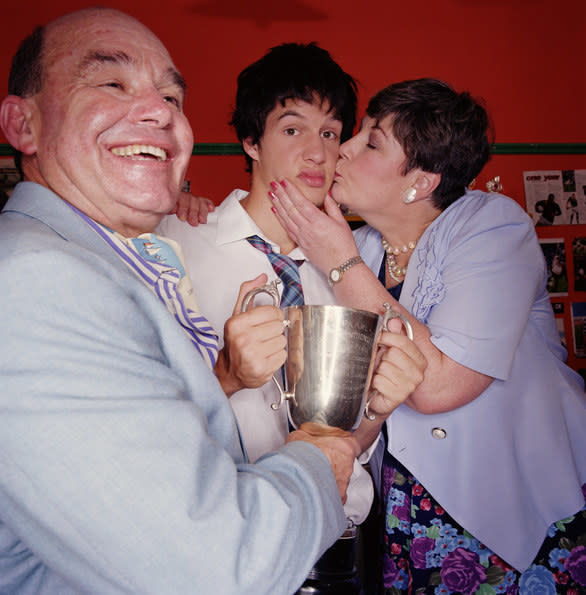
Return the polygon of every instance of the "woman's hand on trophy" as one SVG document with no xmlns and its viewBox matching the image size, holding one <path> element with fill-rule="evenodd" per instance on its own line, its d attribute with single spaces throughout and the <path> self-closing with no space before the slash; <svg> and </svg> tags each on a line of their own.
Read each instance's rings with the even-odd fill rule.
<svg viewBox="0 0 586 595">
<path fill-rule="evenodd" d="M 233 316 L 226 321 L 224 329 L 224 346 L 219 355 L 215 370 L 224 391 L 228 396 L 243 388 L 255 388 L 261 386 L 270 380 L 272 375 L 284 364 L 286 357 L 286 340 L 284 335 L 283 314 L 279 308 L 271 305 L 258 306 L 241 313 L 241 307 L 244 296 L 255 287 L 265 285 L 268 276 L 263 274 L 255 279 L 242 284 Z"/>
<path fill-rule="evenodd" d="M 340 429 L 311 422 L 307 422 L 301 425 L 299 429 L 291 432 L 287 438 L 287 442 L 301 440 L 312 444 L 321 450 L 328 459 L 333 471 L 342 502 L 346 502 L 347 496 L 346 492 L 354 467 L 354 461 L 361 451 L 360 445 L 354 436 L 349 432 Z"/>
<path fill-rule="evenodd" d="M 369 412 L 379 417 L 388 417 L 394 409 L 406 401 L 423 380 L 427 362 L 426 358 L 413 341 L 403 334 L 391 331 L 381 332 L 379 343 L 382 346 L 378 355 L 375 370 L 371 384 L 372 392 L 369 403 Z M 395 319 L 389 322 L 389 327 L 400 326 L 400 322 Z"/>
</svg>

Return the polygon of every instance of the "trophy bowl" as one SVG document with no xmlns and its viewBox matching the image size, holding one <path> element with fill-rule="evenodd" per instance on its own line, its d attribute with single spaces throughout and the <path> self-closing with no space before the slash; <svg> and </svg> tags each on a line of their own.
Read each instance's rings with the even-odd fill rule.
<svg viewBox="0 0 586 595">
<path fill-rule="evenodd" d="M 360 423 L 363 412 L 368 416 L 367 396 L 370 386 L 380 332 L 391 318 L 399 317 L 405 326 L 408 336 L 412 339 L 412 332 L 408 321 L 400 314 L 391 310 L 389 305 L 385 304 L 386 312 L 384 317 L 372 312 L 336 305 L 313 305 L 291 306 L 283 308 L 287 342 L 287 358 L 284 368 L 284 389 L 274 375 L 273 377 L 281 396 L 280 402 L 271 404 L 272 409 L 279 409 L 286 400 L 291 424 L 296 428 L 306 422 L 313 422 L 351 431 L 357 428 Z M 245 312 L 254 296 L 261 292 L 271 295 L 277 306 L 278 302 L 277 281 L 253 290 L 246 295 L 241 309 Z"/>
</svg>

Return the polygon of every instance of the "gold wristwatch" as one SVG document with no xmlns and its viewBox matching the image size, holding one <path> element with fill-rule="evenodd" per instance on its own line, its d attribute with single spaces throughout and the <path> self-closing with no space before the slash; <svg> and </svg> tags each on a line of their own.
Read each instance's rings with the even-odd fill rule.
<svg viewBox="0 0 586 595">
<path fill-rule="evenodd" d="M 353 266 L 362 262 L 364 262 L 360 256 L 356 256 L 349 259 L 339 266 L 331 269 L 329 273 L 328 279 L 331 286 L 341 281 L 343 277 L 344 272 L 348 270 Z"/>
</svg>

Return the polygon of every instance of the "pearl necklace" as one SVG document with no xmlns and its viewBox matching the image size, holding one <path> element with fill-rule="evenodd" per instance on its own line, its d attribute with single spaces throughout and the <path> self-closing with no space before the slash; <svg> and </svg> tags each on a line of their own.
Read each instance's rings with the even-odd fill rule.
<svg viewBox="0 0 586 595">
<path fill-rule="evenodd" d="M 381 236 L 381 242 L 386 255 L 387 272 L 392 279 L 398 283 L 402 282 L 407 272 L 407 264 L 403 267 L 396 264 L 396 256 L 402 253 L 405 254 L 415 249 L 417 242 L 411 240 L 408 244 L 404 245 L 400 248 L 396 247 L 394 248 L 387 242 L 385 238 Z"/>
</svg>

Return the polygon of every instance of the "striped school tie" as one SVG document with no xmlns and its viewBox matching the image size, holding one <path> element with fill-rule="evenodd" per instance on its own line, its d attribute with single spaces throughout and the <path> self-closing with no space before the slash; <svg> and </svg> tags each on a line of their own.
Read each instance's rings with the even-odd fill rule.
<svg viewBox="0 0 586 595">
<path fill-rule="evenodd" d="M 296 261 L 285 255 L 274 252 L 270 244 L 257 235 L 254 235 L 247 238 L 250 244 L 265 254 L 266 254 L 275 272 L 279 277 L 283 284 L 283 289 L 280 303 L 281 307 L 300 305 L 304 305 L 304 297 L 299 272 L 299 266 L 304 261 Z"/>
</svg>

